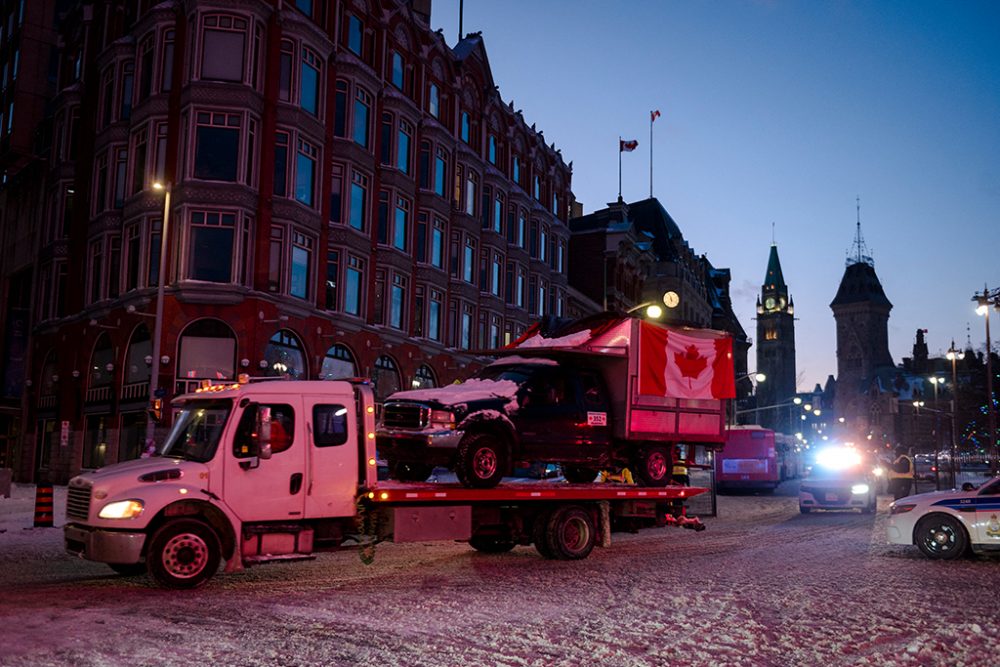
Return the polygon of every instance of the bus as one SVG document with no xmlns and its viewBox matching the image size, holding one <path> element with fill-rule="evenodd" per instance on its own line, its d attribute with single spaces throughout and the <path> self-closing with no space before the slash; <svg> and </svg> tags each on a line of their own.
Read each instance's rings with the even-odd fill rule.
<svg viewBox="0 0 1000 667">
<path fill-rule="evenodd" d="M 801 473 L 801 465 L 794 441 L 787 436 L 756 425 L 728 427 L 725 447 L 715 456 L 715 483 L 717 491 L 742 489 L 772 491 L 784 480 L 798 477 Z"/>
</svg>

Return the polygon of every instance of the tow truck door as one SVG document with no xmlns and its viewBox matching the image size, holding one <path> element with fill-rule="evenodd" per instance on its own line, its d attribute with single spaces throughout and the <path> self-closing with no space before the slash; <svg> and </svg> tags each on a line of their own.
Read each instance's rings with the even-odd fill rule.
<svg viewBox="0 0 1000 667">
<path fill-rule="evenodd" d="M 348 388 L 348 393 L 304 397 L 305 416 L 308 423 L 308 441 L 307 484 L 305 502 L 305 514 L 307 519 L 351 516 L 355 513 L 355 495 L 366 463 L 359 458 L 359 439 L 358 412 L 352 392 Z"/>
<path fill-rule="evenodd" d="M 224 489 L 225 501 L 242 522 L 298 520 L 302 518 L 305 503 L 304 482 L 307 440 L 301 397 L 286 394 L 240 401 L 241 408 L 234 437 L 224 441 L 229 450 L 226 454 Z M 249 443 L 257 425 L 257 415 L 261 409 L 269 409 L 271 421 L 271 458 L 258 458 Z"/>
</svg>

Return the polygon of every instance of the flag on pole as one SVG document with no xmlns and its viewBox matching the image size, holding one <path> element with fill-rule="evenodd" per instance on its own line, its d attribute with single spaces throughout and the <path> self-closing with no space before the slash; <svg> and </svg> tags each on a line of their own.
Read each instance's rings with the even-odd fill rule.
<svg viewBox="0 0 1000 667">
<path fill-rule="evenodd" d="M 650 112 L 651 118 L 651 123 L 655 121 L 657 118 L 661 116 L 661 112 L 659 110 L 655 110 Z"/>
<path fill-rule="evenodd" d="M 630 152 L 635 150 L 638 146 L 638 140 L 630 140 L 628 141 L 620 139 L 620 152 Z"/>
</svg>

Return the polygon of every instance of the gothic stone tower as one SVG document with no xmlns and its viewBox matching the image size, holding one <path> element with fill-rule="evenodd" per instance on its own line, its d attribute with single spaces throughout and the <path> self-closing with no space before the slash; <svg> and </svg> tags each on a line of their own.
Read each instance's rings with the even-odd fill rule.
<svg viewBox="0 0 1000 667">
<path fill-rule="evenodd" d="M 838 369 L 835 408 L 837 417 L 845 417 L 860 437 L 866 426 L 872 428 L 887 415 L 877 414 L 885 411 L 878 402 L 880 391 L 874 384 L 879 369 L 894 366 L 888 347 L 887 321 L 892 307 L 876 274 L 872 258 L 867 255 L 858 221 L 855 249 L 847 260 L 847 265 L 837 293 L 830 305 L 836 322 L 837 332 L 837 361 Z"/>
<path fill-rule="evenodd" d="M 796 394 L 796 375 L 793 304 L 784 281 L 776 245 L 772 244 L 764 283 L 757 301 L 757 371 L 766 374 L 766 380 L 757 386 L 757 404 L 759 408 L 780 404 L 789 401 Z M 789 408 L 784 407 L 771 410 L 760 410 L 758 423 L 778 431 L 789 432 L 795 425 L 788 424 Z"/>
</svg>

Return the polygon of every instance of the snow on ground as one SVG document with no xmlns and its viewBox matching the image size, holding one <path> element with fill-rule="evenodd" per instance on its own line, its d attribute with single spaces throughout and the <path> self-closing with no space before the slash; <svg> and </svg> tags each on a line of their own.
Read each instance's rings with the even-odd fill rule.
<svg viewBox="0 0 1000 667">
<path fill-rule="evenodd" d="M 331 665 L 430 666 L 723 665 L 755 667 L 797 665 L 980 666 L 1000 663 L 1000 628 L 996 622 L 1000 561 L 977 558 L 945 563 L 927 560 L 913 547 L 889 546 L 883 537 L 887 496 L 876 516 L 834 513 L 797 514 L 796 483 L 788 482 L 775 495 L 718 497 L 719 517 L 705 519 L 706 532 L 666 529 L 614 535 L 612 546 L 578 562 L 545 561 L 529 546 L 498 556 L 479 554 L 459 542 L 378 546 L 374 564 L 362 565 L 355 549 L 320 555 L 315 561 L 256 567 L 236 575 L 221 575 L 196 592 L 157 589 L 148 578 L 117 578 L 106 566 L 63 555 L 60 529 L 31 528 L 34 487 L 16 485 L 13 499 L 0 499 L 0 626 L 0 665 Z M 56 487 L 57 523 L 61 523 L 66 489 Z"/>
</svg>

